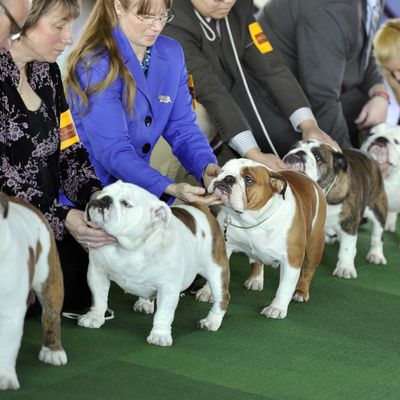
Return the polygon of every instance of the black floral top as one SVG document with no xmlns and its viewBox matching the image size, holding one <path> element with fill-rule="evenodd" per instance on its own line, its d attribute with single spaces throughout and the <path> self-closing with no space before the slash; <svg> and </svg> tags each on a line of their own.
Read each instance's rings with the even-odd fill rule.
<svg viewBox="0 0 400 400">
<path fill-rule="evenodd" d="M 60 189 L 76 207 L 83 209 L 93 192 L 101 188 L 101 184 L 95 174 L 86 151 L 79 142 L 60 152 L 60 114 L 68 110 L 63 90 L 60 72 L 57 64 L 34 61 L 27 64 L 26 69 L 29 84 L 41 99 L 42 103 L 37 111 L 28 111 L 17 90 L 20 77 L 19 71 L 9 52 L 0 52 L 0 190 L 6 193 L 23 199 L 38 207 L 48 220 L 58 240 L 61 240 L 65 232 L 64 221 L 70 208 L 60 203 L 59 196 Z"/>
</svg>

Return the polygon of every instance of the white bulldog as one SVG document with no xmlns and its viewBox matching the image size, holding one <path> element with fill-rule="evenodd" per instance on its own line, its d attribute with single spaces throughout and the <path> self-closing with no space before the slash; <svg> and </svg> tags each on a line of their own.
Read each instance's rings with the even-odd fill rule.
<svg viewBox="0 0 400 400">
<path fill-rule="evenodd" d="M 29 204 L 16 198 L 10 198 L 0 192 L 0 252 L 1 256 L 0 277 L 0 390 L 11 389 L 16 389 L 20 387 L 15 368 L 17 356 L 20 347 L 27 304 L 30 287 L 35 292 L 43 308 L 42 323 L 44 335 L 44 340 L 38 358 L 43 362 L 55 365 L 67 364 L 67 356 L 61 345 L 60 330 L 60 316 L 63 300 L 63 285 L 62 274 L 55 242 L 52 232 L 42 214 L 35 208 Z"/>
<path fill-rule="evenodd" d="M 373 226 L 371 240 L 371 246 L 367 256 L 368 261 L 375 264 L 387 264 L 383 251 L 383 234 L 387 213 L 387 200 L 380 171 L 376 162 L 366 153 L 353 149 L 345 149 L 342 153 L 337 151 L 332 147 L 317 141 L 298 141 L 283 159 L 286 164 L 305 173 L 318 183 L 325 192 L 328 206 L 325 230 L 327 244 L 338 240 L 340 244 L 337 264 L 333 272 L 334 276 L 348 279 L 358 277 L 354 262 L 356 251 L 359 224 L 364 216 L 371 220 Z"/>
<path fill-rule="evenodd" d="M 362 146 L 363 150 L 368 152 L 378 163 L 383 177 L 384 185 L 388 201 L 388 215 L 385 227 L 385 230 L 392 232 L 396 231 L 397 214 L 400 212 L 400 126 L 393 126 L 386 124 L 380 124 L 372 128 L 368 136 Z"/>
<path fill-rule="evenodd" d="M 93 295 L 93 305 L 88 313 L 79 318 L 78 325 L 90 328 L 98 328 L 104 324 L 110 280 L 114 281 L 127 292 L 140 296 L 139 303 L 143 305 L 149 299 L 156 297 L 157 307 L 151 332 L 147 339 L 149 343 L 162 346 L 172 346 L 171 326 L 181 291 L 187 288 L 198 273 L 209 280 L 213 296 L 215 301 L 207 317 L 199 321 L 199 328 L 215 332 L 220 326 L 229 301 L 229 267 L 222 234 L 215 219 L 207 208 L 195 205 L 186 205 L 170 208 L 156 197 L 138 186 L 118 181 L 104 189 L 97 198 L 89 203 L 86 211 L 88 219 L 98 224 L 117 239 L 117 243 L 89 250 L 88 283 Z"/>
<path fill-rule="evenodd" d="M 280 264 L 280 281 L 276 295 L 271 303 L 260 312 L 270 318 L 286 318 L 288 306 L 292 298 L 301 302 L 309 300 L 309 287 L 316 268 L 320 262 L 324 247 L 324 227 L 326 208 L 325 198 L 320 188 L 306 175 L 292 171 L 281 171 L 277 173 L 256 162 L 244 159 L 233 159 L 224 165 L 221 174 L 210 183 L 209 192 L 214 192 L 224 203 L 217 219 L 224 231 L 229 258 L 233 252 L 245 252 L 250 259 L 252 270 L 250 277 L 246 280 L 245 285 L 249 290 L 263 290 L 263 264 L 272 265 Z M 203 293 L 202 297 L 207 297 L 208 284 L 201 289 Z"/>
</svg>

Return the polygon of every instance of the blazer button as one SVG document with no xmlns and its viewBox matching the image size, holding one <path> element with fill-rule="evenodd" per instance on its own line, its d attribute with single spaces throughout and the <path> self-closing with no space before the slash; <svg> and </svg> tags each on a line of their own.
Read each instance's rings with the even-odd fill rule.
<svg viewBox="0 0 400 400">
<path fill-rule="evenodd" d="M 145 123 L 146 127 L 149 127 L 152 123 L 152 117 L 148 115 L 148 116 L 145 117 Z"/>
<path fill-rule="evenodd" d="M 148 143 L 144 144 L 142 148 L 142 152 L 146 154 L 147 153 L 150 151 L 151 147 L 152 146 Z"/>
</svg>

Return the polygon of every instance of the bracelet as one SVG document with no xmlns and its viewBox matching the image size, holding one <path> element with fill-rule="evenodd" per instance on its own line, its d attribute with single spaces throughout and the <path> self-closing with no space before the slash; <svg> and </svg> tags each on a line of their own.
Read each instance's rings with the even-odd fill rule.
<svg viewBox="0 0 400 400">
<path fill-rule="evenodd" d="M 372 97 L 379 97 L 383 98 L 388 102 L 386 103 L 390 104 L 390 97 L 388 93 L 384 91 L 376 91 L 373 95 Z"/>
</svg>

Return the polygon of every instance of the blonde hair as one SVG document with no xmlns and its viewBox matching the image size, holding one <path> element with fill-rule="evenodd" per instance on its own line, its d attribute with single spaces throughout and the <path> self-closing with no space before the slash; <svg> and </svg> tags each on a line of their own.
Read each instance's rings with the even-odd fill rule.
<svg viewBox="0 0 400 400">
<path fill-rule="evenodd" d="M 386 21 L 377 32 L 375 36 L 373 41 L 374 47 L 374 52 L 377 59 L 380 64 L 384 64 L 392 61 L 395 59 L 400 58 L 400 18 L 395 19 L 391 19 Z"/>
<path fill-rule="evenodd" d="M 134 79 L 130 71 L 126 66 L 120 53 L 117 43 L 114 38 L 112 32 L 114 28 L 118 25 L 118 18 L 114 6 L 114 0 L 97 0 L 95 5 L 83 29 L 79 40 L 67 59 L 66 75 L 64 81 L 67 90 L 69 87 L 80 99 L 89 112 L 89 97 L 96 92 L 100 92 L 105 89 L 120 75 L 124 83 L 123 100 L 124 105 L 129 112 L 133 112 L 136 87 Z M 104 81 L 95 84 L 82 89 L 78 82 L 75 67 L 82 62 L 88 74 L 91 65 L 106 54 L 108 54 L 109 60 L 109 70 Z M 150 12 L 151 6 L 151 0 L 139 0 L 137 11 L 137 15 L 144 15 Z M 132 6 L 134 0 L 120 0 L 122 8 L 127 12 Z M 171 6 L 172 0 L 164 0 L 168 10 Z M 72 99 L 75 105 L 76 96 Z"/>
</svg>

